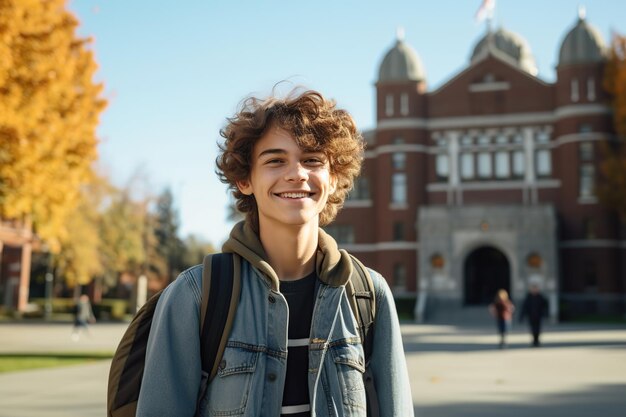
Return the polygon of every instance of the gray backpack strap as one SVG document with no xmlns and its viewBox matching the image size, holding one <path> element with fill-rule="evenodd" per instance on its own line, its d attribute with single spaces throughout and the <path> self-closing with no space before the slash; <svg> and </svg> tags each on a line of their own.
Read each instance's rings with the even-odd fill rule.
<svg viewBox="0 0 626 417">
<path fill-rule="evenodd" d="M 347 285 L 349 299 L 354 316 L 356 317 L 363 346 L 366 366 L 363 376 L 363 380 L 366 393 L 367 405 L 367 417 L 379 417 L 380 411 L 377 394 L 375 387 L 374 380 L 369 364 L 373 348 L 374 326 L 376 310 L 376 295 L 373 280 L 368 269 L 356 258 L 351 256 L 354 271 Z"/>
</svg>

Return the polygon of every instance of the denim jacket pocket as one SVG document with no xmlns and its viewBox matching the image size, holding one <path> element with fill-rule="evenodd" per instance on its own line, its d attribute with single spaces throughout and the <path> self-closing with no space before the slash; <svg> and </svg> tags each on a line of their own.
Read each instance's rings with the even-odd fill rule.
<svg viewBox="0 0 626 417">
<path fill-rule="evenodd" d="M 207 397 L 208 403 L 204 407 L 208 406 L 209 416 L 241 416 L 244 414 L 246 407 L 253 375 L 256 368 L 259 352 L 251 351 L 243 348 L 233 347 L 226 347 L 223 356 L 219 365 L 217 374 L 208 387 L 208 393 Z"/>
<path fill-rule="evenodd" d="M 363 379 L 363 374 L 365 371 L 365 364 L 363 350 L 360 344 L 349 344 L 345 343 L 336 345 L 331 347 L 331 352 L 337 371 L 338 378 L 341 389 L 344 405 L 354 408 L 360 408 L 365 409 L 366 405 L 366 397 Z"/>
</svg>

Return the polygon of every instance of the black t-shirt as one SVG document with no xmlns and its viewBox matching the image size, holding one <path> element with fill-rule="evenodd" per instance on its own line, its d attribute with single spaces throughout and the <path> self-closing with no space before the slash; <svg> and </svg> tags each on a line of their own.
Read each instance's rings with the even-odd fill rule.
<svg viewBox="0 0 626 417">
<path fill-rule="evenodd" d="M 311 416 L 308 386 L 308 353 L 310 331 L 315 300 L 315 284 L 318 276 L 314 272 L 303 279 L 292 281 L 280 281 L 280 290 L 286 298 L 289 309 L 288 342 L 288 348 L 287 367 L 282 406 L 281 417 L 307 417 Z"/>
</svg>

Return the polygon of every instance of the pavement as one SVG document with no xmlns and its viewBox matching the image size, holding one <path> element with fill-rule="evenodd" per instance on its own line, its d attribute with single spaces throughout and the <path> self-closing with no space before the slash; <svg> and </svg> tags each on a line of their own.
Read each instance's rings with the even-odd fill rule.
<svg viewBox="0 0 626 417">
<path fill-rule="evenodd" d="M 492 327 L 462 327 L 404 324 L 402 328 L 416 416 L 421 417 L 523 417 L 581 417 L 585 416 L 624 417 L 626 408 L 626 326 L 578 326 L 565 324 L 548 326 L 542 338 L 542 348 L 532 348 L 525 328 L 516 328 L 510 336 L 507 350 L 497 349 L 497 338 Z M 0 374 L 0 417 L 100 417 L 106 415 L 106 388 L 110 360 L 48 369 L 24 371 Z M 19 352 L 113 352 L 127 325 L 100 323 L 92 326 L 90 335 L 83 335 L 77 342 L 71 339 L 71 324 L 22 323 L 0 323 L 0 353 Z"/>
</svg>

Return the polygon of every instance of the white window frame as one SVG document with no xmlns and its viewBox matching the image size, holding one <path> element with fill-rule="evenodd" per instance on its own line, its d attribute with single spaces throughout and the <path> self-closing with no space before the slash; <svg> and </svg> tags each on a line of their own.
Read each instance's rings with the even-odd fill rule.
<svg viewBox="0 0 626 417">
<path fill-rule="evenodd" d="M 448 178 L 450 174 L 449 157 L 448 153 L 438 153 L 435 158 L 436 158 L 435 164 L 436 168 L 436 174 L 438 178 Z"/>
<path fill-rule="evenodd" d="M 490 179 L 493 175 L 493 167 L 492 154 L 489 152 L 480 152 L 477 156 L 477 173 L 479 179 Z"/>
<path fill-rule="evenodd" d="M 462 153 L 460 157 L 460 169 L 461 179 L 465 180 L 474 179 L 475 177 L 475 172 L 474 153 Z"/>
<path fill-rule="evenodd" d="M 512 152 L 512 175 L 515 177 L 524 177 L 526 169 L 526 163 L 525 154 L 523 150 L 517 150 Z"/>
<path fill-rule="evenodd" d="M 580 100 L 579 87 L 579 83 L 577 78 L 572 78 L 571 83 L 571 101 L 573 102 L 577 102 Z"/>
<path fill-rule="evenodd" d="M 407 116 L 409 113 L 409 98 L 408 93 L 401 93 L 400 100 L 400 112 L 402 116 Z"/>
<path fill-rule="evenodd" d="M 403 204 L 407 202 L 407 177 L 405 173 L 395 173 L 392 175 L 391 200 L 392 204 Z"/>
<path fill-rule="evenodd" d="M 511 174 L 510 160 L 509 151 L 499 151 L 495 153 L 495 176 L 500 179 L 509 178 Z"/>
<path fill-rule="evenodd" d="M 385 113 L 387 117 L 393 116 L 394 112 L 394 98 L 393 94 L 387 94 L 385 98 Z"/>
<path fill-rule="evenodd" d="M 542 177 L 546 177 L 551 175 L 552 173 L 551 154 L 549 149 L 538 149 L 535 154 L 535 168 L 537 176 Z"/>
</svg>

